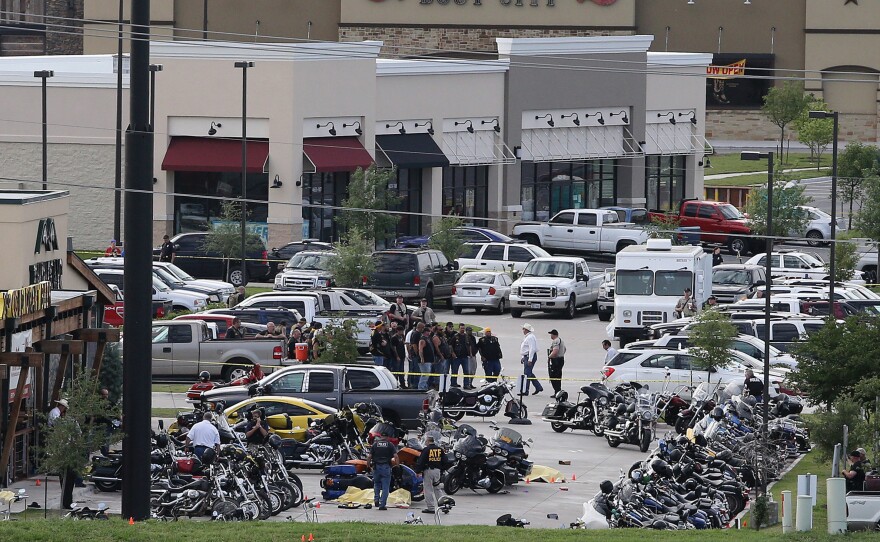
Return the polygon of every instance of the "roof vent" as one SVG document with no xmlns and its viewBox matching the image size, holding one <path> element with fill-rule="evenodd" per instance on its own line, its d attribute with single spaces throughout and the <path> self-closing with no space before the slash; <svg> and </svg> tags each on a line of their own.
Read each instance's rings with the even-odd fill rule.
<svg viewBox="0 0 880 542">
<path fill-rule="evenodd" d="M 647 250 L 652 251 L 670 251 L 672 247 L 672 241 L 669 239 L 649 239 L 646 244 Z"/>
</svg>

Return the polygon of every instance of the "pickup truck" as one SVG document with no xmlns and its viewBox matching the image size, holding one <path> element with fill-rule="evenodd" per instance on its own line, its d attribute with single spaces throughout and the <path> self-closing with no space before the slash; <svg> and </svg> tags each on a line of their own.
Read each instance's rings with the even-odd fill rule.
<svg viewBox="0 0 880 542">
<path fill-rule="evenodd" d="M 152 322 L 152 374 L 156 377 L 194 379 L 203 369 L 215 374 L 219 367 L 222 380 L 231 380 L 247 374 L 252 364 L 260 364 L 266 371 L 273 366 L 280 366 L 286 362 L 286 341 L 282 339 L 243 339 L 239 340 L 213 339 L 207 323 L 199 320 L 160 320 Z"/>
<path fill-rule="evenodd" d="M 319 287 L 329 287 L 335 285 L 332 273 L 328 269 L 328 265 L 333 258 L 337 257 L 337 253 L 330 251 L 316 250 L 299 252 L 290 259 L 285 266 L 274 278 L 274 290 L 294 290 L 313 289 Z"/>
<path fill-rule="evenodd" d="M 700 238 L 703 243 L 721 244 L 727 247 L 731 254 L 744 254 L 757 251 L 762 243 L 755 243 L 750 239 L 751 231 L 746 217 L 734 206 L 726 202 L 708 201 L 703 201 L 692 199 L 686 199 L 681 202 L 680 212 L 676 215 L 653 211 L 648 215 L 652 220 L 656 217 L 679 222 L 679 227 L 700 227 Z"/>
<path fill-rule="evenodd" d="M 648 236 L 647 232 L 630 223 L 620 223 L 617 211 L 605 209 L 571 209 L 558 212 L 547 223 L 529 222 L 520 222 L 513 227 L 513 235 L 528 243 L 546 248 L 592 252 L 616 253 L 627 246 L 643 244 L 647 241 Z"/>
<path fill-rule="evenodd" d="M 847 531 L 868 530 L 876 530 L 880 529 L 880 491 L 851 491 L 845 496 L 847 515 Z"/>
<path fill-rule="evenodd" d="M 723 264 L 713 267 L 712 292 L 719 304 L 735 303 L 751 297 L 759 287 L 766 284 L 765 268 L 757 265 L 743 264 Z"/>
<path fill-rule="evenodd" d="M 427 406 L 429 397 L 426 391 L 401 389 L 392 373 L 387 368 L 368 365 L 320 365 L 310 364 L 290 367 L 276 371 L 253 385 L 221 388 L 203 392 L 201 397 L 203 401 L 214 403 L 221 401 L 231 405 L 252 396 L 288 396 L 306 399 L 338 409 L 362 402 L 372 402 L 380 407 L 384 417 L 395 424 L 408 429 L 417 429 L 420 425 L 419 415 Z"/>
<path fill-rule="evenodd" d="M 511 315 L 515 318 L 520 318 L 525 310 L 531 310 L 545 312 L 564 312 L 566 318 L 574 318 L 578 309 L 597 304 L 599 288 L 603 280 L 603 275 L 599 274 L 592 276 L 584 259 L 575 257 L 545 257 L 534 259 L 528 264 L 520 277 L 512 284 L 510 298 Z"/>
</svg>

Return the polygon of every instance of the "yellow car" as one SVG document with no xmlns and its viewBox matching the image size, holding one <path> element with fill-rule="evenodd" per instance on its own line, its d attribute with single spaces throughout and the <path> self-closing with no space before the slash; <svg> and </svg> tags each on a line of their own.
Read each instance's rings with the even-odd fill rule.
<svg viewBox="0 0 880 542">
<path fill-rule="evenodd" d="M 246 419 L 246 412 L 254 407 L 263 409 L 271 432 L 278 434 L 281 438 L 288 439 L 305 440 L 306 431 L 311 421 L 325 418 L 328 415 L 337 413 L 337 409 L 308 400 L 290 397 L 272 396 L 263 396 L 250 398 L 226 408 L 224 412 L 230 425 L 234 425 Z"/>
</svg>

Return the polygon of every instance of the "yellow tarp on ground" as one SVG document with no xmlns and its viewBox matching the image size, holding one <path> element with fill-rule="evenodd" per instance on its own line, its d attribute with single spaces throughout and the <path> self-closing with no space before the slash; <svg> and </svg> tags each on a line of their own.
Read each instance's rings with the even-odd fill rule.
<svg viewBox="0 0 880 542">
<path fill-rule="evenodd" d="M 0 503 L 7 504 L 15 500 L 16 494 L 10 491 L 3 490 L 5 491 L 0 491 Z"/>
<path fill-rule="evenodd" d="M 349 487 L 344 494 L 334 501 L 343 504 L 348 503 L 352 503 L 364 505 L 374 503 L 374 489 L 367 489 L 361 490 L 354 487 Z M 390 493 L 387 502 L 387 506 L 398 507 L 409 507 L 411 502 L 411 496 L 410 492 L 404 489 L 399 489 Z"/>
<path fill-rule="evenodd" d="M 565 478 L 561 471 L 558 470 L 551 467 L 537 465 L 533 465 L 529 476 L 528 477 L 531 482 L 551 482 L 551 480 L 556 483 L 565 482 Z"/>
</svg>

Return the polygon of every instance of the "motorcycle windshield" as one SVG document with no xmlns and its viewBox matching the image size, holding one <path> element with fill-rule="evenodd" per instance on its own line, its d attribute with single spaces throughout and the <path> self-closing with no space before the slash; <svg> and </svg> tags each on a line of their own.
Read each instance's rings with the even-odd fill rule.
<svg viewBox="0 0 880 542">
<path fill-rule="evenodd" d="M 470 456 L 483 451 L 484 447 L 477 437 L 473 435 L 470 435 L 456 442 L 453 448 L 455 452 L 461 453 L 466 456 Z"/>
<path fill-rule="evenodd" d="M 500 429 L 496 434 L 496 440 L 500 441 L 506 444 L 514 446 L 520 446 L 522 442 L 522 435 L 516 431 L 505 427 Z"/>
</svg>

